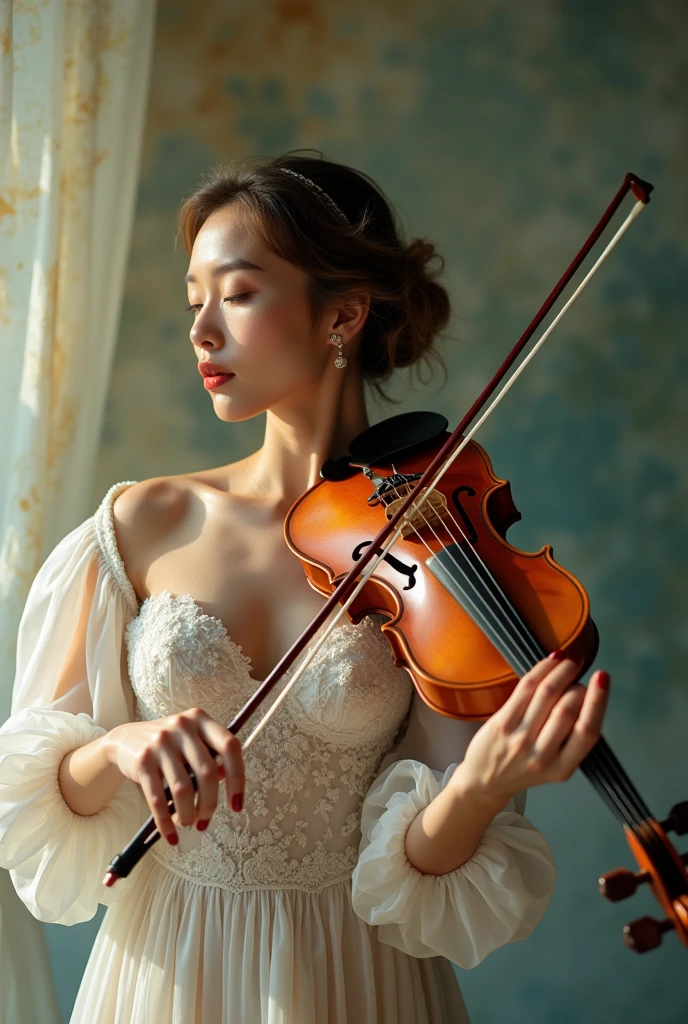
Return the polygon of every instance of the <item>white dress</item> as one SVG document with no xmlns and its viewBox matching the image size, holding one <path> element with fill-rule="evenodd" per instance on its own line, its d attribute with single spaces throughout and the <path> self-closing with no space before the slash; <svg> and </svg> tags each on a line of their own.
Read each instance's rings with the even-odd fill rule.
<svg viewBox="0 0 688 1024">
<path fill-rule="evenodd" d="M 17 892 L 35 918 L 68 926 L 94 917 L 98 903 L 109 905 L 83 975 L 70 1024 L 381 1024 L 460 1024 L 468 1018 L 450 962 L 471 969 L 493 949 L 529 935 L 547 908 L 556 876 L 547 840 L 511 804 L 491 822 L 475 854 L 458 869 L 439 876 L 422 874 L 405 858 L 404 835 L 415 815 L 436 796 L 462 758 L 474 728 L 426 710 L 405 671 L 395 667 L 387 641 L 372 618 L 338 627 L 273 718 L 246 752 L 245 809 L 238 815 L 227 808 L 225 786 L 207 832 L 182 827 L 176 850 L 161 838 L 127 877 L 108 889 L 101 884 L 107 866 L 150 814 L 140 787 L 126 779 L 109 804 L 92 816 L 78 816 L 65 804 L 57 779 L 62 756 L 125 721 L 159 718 L 196 705 L 227 724 L 257 686 L 248 660 L 220 623 L 188 595 L 163 592 L 139 603 L 117 549 L 111 507 L 117 494 L 135 481 L 123 481 L 112 486 L 95 514 L 63 538 L 43 563 L 31 586 L 19 628 L 12 714 L 0 729 L 0 866 L 8 868 Z M 55 697 L 56 683 L 77 627 L 89 567 L 98 576 L 90 613 L 81 681 L 70 692 Z"/>
</svg>

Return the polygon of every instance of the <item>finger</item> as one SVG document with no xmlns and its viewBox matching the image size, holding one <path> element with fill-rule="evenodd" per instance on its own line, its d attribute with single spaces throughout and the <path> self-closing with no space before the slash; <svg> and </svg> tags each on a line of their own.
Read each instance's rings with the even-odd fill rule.
<svg viewBox="0 0 688 1024">
<path fill-rule="evenodd" d="M 495 713 L 503 720 L 503 724 L 508 728 L 515 728 L 520 724 L 527 709 L 540 683 L 548 674 L 557 663 L 561 663 L 561 652 L 555 651 L 546 658 L 540 661 L 521 678 L 507 700 L 499 711 Z"/>
<path fill-rule="evenodd" d="M 190 823 L 209 822 L 217 808 L 219 785 L 219 775 L 218 764 L 200 732 L 200 723 L 188 723 L 182 727 L 180 739 L 182 753 L 190 769 L 195 775 L 197 786 L 195 804 L 195 819 Z"/>
<path fill-rule="evenodd" d="M 554 707 L 539 733 L 533 747 L 535 757 L 545 769 L 549 766 L 549 762 L 557 756 L 562 745 L 568 738 L 578 718 L 586 693 L 586 688 L 579 684 L 575 684 L 562 695 Z"/>
<path fill-rule="evenodd" d="M 566 658 L 553 668 L 549 672 L 540 682 L 533 697 L 525 711 L 521 724 L 530 736 L 535 740 L 554 707 L 564 693 L 578 677 L 580 673 L 580 665 L 572 660 Z"/>
<path fill-rule="evenodd" d="M 194 806 L 195 792 L 188 770 L 184 763 L 180 747 L 176 745 L 172 746 L 167 744 L 159 750 L 158 759 L 174 801 L 175 813 L 172 820 L 176 820 L 181 827 L 188 827 L 193 824 L 195 812 Z"/>
<path fill-rule="evenodd" d="M 168 801 L 163 788 L 163 775 L 154 752 L 150 750 L 143 756 L 139 774 L 139 782 L 159 833 L 169 841 L 170 836 L 174 836 L 173 846 L 178 842 L 178 835 L 168 805 Z"/>
<path fill-rule="evenodd" d="M 207 718 L 200 723 L 201 734 L 212 750 L 216 751 L 221 758 L 224 768 L 228 807 L 238 812 L 242 809 L 245 786 L 245 775 L 243 757 L 240 740 L 224 726 L 211 718 Z"/>
<path fill-rule="evenodd" d="M 580 713 L 569 738 L 563 746 L 552 765 L 558 779 L 568 779 L 584 758 L 592 749 L 600 736 L 602 723 L 608 702 L 610 677 L 606 671 L 596 671 L 588 685 Z"/>
</svg>

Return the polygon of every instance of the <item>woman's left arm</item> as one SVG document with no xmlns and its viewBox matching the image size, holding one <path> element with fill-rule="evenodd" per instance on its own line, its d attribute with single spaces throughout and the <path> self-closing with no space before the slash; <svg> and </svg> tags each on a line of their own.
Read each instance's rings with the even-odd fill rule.
<svg viewBox="0 0 688 1024">
<path fill-rule="evenodd" d="M 473 855 L 488 825 L 516 794 L 534 785 L 567 780 L 598 739 L 607 700 L 607 685 L 598 685 L 607 673 L 595 673 L 590 687 L 573 686 L 579 670 L 574 662 L 545 658 L 521 679 L 508 701 L 484 725 L 468 744 L 464 757 L 441 792 L 413 821 L 406 836 L 406 852 L 410 862 L 421 872 L 441 874 L 459 867 Z"/>
<path fill-rule="evenodd" d="M 559 762 L 565 732 L 570 739 L 583 702 L 584 687 L 569 685 L 575 676 L 570 661 L 552 671 L 551 663 L 524 676 L 503 708 L 484 725 L 456 721 L 431 711 L 415 693 L 407 732 L 400 744 L 386 758 L 363 803 L 359 857 L 352 879 L 352 902 L 357 915 L 378 929 L 378 939 L 417 957 L 444 956 L 463 968 L 473 967 L 495 948 L 527 937 L 543 916 L 557 880 L 552 852 L 546 840 L 524 816 L 525 790 L 531 784 L 568 777 L 571 761 L 595 740 L 589 704 L 573 749 Z M 533 731 L 539 738 L 536 752 L 531 741 Z M 598 718 L 600 697 L 595 694 Z"/>
</svg>

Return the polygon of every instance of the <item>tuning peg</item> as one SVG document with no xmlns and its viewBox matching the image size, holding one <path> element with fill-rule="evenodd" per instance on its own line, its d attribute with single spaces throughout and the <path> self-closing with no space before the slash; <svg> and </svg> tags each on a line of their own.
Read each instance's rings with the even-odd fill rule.
<svg viewBox="0 0 688 1024">
<path fill-rule="evenodd" d="M 683 835 L 688 833 L 688 801 L 683 801 L 673 806 L 670 811 L 667 819 L 660 824 L 665 832 L 672 831 L 678 835 Z"/>
<path fill-rule="evenodd" d="M 650 917 L 644 917 L 635 920 L 624 927 L 623 932 L 623 939 L 628 948 L 635 952 L 642 953 L 658 947 L 661 943 L 663 933 L 674 928 L 673 923 L 668 919 L 658 921 Z"/>
<path fill-rule="evenodd" d="M 599 882 L 599 891 L 604 897 L 613 902 L 620 901 L 633 895 L 639 885 L 650 881 L 650 876 L 648 872 L 641 871 L 634 873 L 629 870 L 620 868 L 612 871 L 600 877 Z"/>
</svg>

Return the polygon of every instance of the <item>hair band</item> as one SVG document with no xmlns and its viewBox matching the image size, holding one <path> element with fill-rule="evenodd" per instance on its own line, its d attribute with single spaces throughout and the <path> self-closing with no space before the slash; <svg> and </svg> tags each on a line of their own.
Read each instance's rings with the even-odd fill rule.
<svg viewBox="0 0 688 1024">
<path fill-rule="evenodd" d="M 327 193 L 311 179 L 303 175 L 288 168 L 278 166 L 277 170 L 287 173 L 299 179 L 307 185 L 322 201 L 328 205 L 347 226 L 350 226 L 348 219 L 343 212 Z"/>
</svg>

